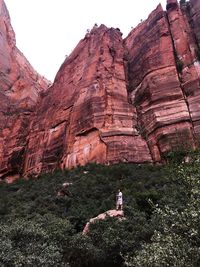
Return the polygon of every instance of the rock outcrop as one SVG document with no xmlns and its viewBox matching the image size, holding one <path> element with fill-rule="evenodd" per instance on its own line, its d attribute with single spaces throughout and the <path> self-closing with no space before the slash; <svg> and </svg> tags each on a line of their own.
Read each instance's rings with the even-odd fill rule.
<svg viewBox="0 0 200 267">
<path fill-rule="evenodd" d="M 1 115 L 2 128 L 0 154 L 2 175 L 19 173 L 26 175 L 50 171 L 57 168 L 70 168 L 90 162 L 109 164 L 120 162 L 132 162 L 136 163 L 153 162 L 162 162 L 164 154 L 173 149 L 196 148 L 200 135 L 200 32 L 200 6 L 199 1 L 182 2 L 180 6 L 176 0 L 168 0 L 165 12 L 160 5 L 123 40 L 119 29 L 109 28 L 103 25 L 93 28 L 77 46 L 69 57 L 65 60 L 60 69 L 51 88 L 46 92 L 46 82 L 36 74 L 15 46 L 14 34 L 6 11 L 1 12 L 2 21 L 7 21 L 7 26 L 3 28 L 5 23 L 0 25 L 4 30 L 2 45 L 2 74 L 2 109 L 9 113 Z M 43 91 L 42 95 L 38 99 L 39 91 Z M 5 117 L 8 121 L 5 127 Z"/>
<path fill-rule="evenodd" d="M 124 212 L 121 210 L 110 210 L 105 212 L 101 214 L 100 214 L 96 217 L 90 219 L 85 226 L 83 230 L 83 234 L 86 235 L 90 232 L 89 231 L 90 225 L 100 220 L 104 220 L 109 217 L 112 217 L 120 219 L 120 220 L 125 219 L 124 216 Z"/>
<path fill-rule="evenodd" d="M 3 0 L 0 0 L 0 177 L 8 176 L 16 177 L 20 174 L 22 174 L 23 168 L 23 162 L 28 133 L 28 129 L 30 121 L 30 115 L 33 111 L 41 91 L 45 91 L 50 83 L 47 80 L 39 75 L 31 66 L 22 53 L 17 49 L 14 32 L 10 22 L 10 18 L 7 9 Z"/>
</svg>

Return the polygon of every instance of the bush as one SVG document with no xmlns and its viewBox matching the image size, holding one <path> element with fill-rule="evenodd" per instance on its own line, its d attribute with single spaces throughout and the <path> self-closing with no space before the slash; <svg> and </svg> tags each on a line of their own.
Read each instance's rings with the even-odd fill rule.
<svg viewBox="0 0 200 267">
<path fill-rule="evenodd" d="M 159 226 L 154 232 L 150 242 L 145 242 L 142 249 L 132 256 L 129 254 L 127 258 L 126 257 L 128 266 L 140 267 L 143 266 L 147 267 L 154 266 L 170 266 L 174 267 L 179 266 L 191 266 L 189 267 L 199 266 L 200 262 L 200 232 L 199 226 L 200 204 L 200 183 L 198 175 L 196 172 L 196 167 L 190 166 L 189 167 L 179 166 L 176 173 L 181 181 L 182 189 L 184 189 L 185 198 L 184 199 L 185 203 L 181 206 L 176 204 L 176 208 L 171 208 L 166 205 L 164 208 L 155 207 L 156 208 L 151 221 L 156 221 Z"/>
<path fill-rule="evenodd" d="M 75 235 L 71 238 L 71 239 L 66 248 L 65 256 L 65 261 L 70 263 L 70 267 L 81 267 L 79 266 L 89 267 L 93 266 L 93 267 L 97 266 L 101 267 L 103 257 L 102 252 L 99 248 L 94 246 L 91 241 L 89 237 L 81 234 L 80 233 Z"/>
<path fill-rule="evenodd" d="M 180 0 L 180 5 L 182 5 L 186 3 L 186 0 Z"/>
<path fill-rule="evenodd" d="M 170 163 L 174 163 L 179 164 L 183 162 L 185 157 L 189 154 L 189 151 L 188 151 L 184 149 L 178 150 L 178 149 L 176 150 L 172 150 L 166 153 L 165 153 L 164 157 L 167 162 Z"/>
<path fill-rule="evenodd" d="M 194 52 L 196 52 L 196 56 L 198 61 L 200 61 L 200 49 L 199 48 Z"/>
<path fill-rule="evenodd" d="M 181 59 L 177 58 L 176 60 L 176 64 L 177 70 L 179 73 L 183 73 L 182 72 L 184 65 L 183 61 Z"/>
<path fill-rule="evenodd" d="M 63 261 L 63 248 L 69 240 L 69 235 L 73 232 L 71 227 L 68 221 L 59 220 L 51 216 L 46 216 L 43 218 L 38 216 L 37 220 L 33 220 L 17 219 L 10 222 L 0 224 L 0 260 L 1 266 L 11 266 L 15 267 L 22 266 L 27 267 L 38 266 L 59 266 L 66 266 Z"/>
<path fill-rule="evenodd" d="M 177 161 L 177 156 L 173 154 L 175 162 L 171 161 L 165 166 L 122 164 L 107 166 L 91 164 L 68 171 L 57 171 L 53 173 L 41 175 L 36 179 L 31 177 L 28 181 L 21 179 L 12 184 L 0 183 L 0 265 L 4 267 L 25 266 L 48 266 L 95 267 L 108 266 L 123 267 L 125 257 L 132 266 L 144 266 L 149 261 L 154 266 L 150 258 L 153 252 L 158 259 L 155 264 L 162 267 L 162 260 L 167 265 L 176 256 L 174 263 L 181 258 L 186 266 L 190 266 L 193 253 L 198 253 L 197 223 L 195 210 L 199 212 L 197 203 L 199 189 L 197 179 L 199 175 L 199 152 L 195 151 L 191 155 L 193 159 L 190 164 L 184 165 Z M 119 187 L 122 191 L 124 196 L 124 205 L 125 219 L 120 221 L 112 218 L 97 222 L 91 226 L 88 236 L 81 235 L 83 228 L 88 220 L 107 210 L 115 208 L 115 195 Z M 61 189 L 63 182 L 69 182 L 73 184 L 69 186 L 69 194 L 65 196 L 58 196 L 57 192 Z M 187 259 L 183 256 L 187 248 L 190 253 Z M 171 253 L 171 257 L 166 258 L 167 253 Z"/>
</svg>

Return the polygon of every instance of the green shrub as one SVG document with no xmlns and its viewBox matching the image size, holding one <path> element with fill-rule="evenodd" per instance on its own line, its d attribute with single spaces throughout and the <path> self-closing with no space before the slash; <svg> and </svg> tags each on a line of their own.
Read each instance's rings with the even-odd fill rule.
<svg viewBox="0 0 200 267">
<path fill-rule="evenodd" d="M 151 251 L 159 247 L 163 255 L 169 253 L 176 257 L 176 253 L 183 255 L 186 249 L 191 251 L 190 260 L 199 242 L 195 233 L 197 229 L 194 210 L 198 208 L 196 204 L 197 194 L 192 198 L 192 192 L 198 192 L 197 181 L 199 174 L 199 151 L 193 151 L 190 156 L 194 159 L 188 165 L 181 164 L 181 160 L 177 160 L 178 156 L 174 154 L 168 165 L 164 166 L 121 164 L 110 166 L 91 164 L 68 171 L 62 171 L 41 175 L 37 178 L 31 178 L 27 181 L 21 179 L 11 184 L 0 183 L 0 265 L 4 267 L 27 266 L 53 266 L 94 267 L 108 266 L 122 267 L 126 256 L 130 258 L 130 264 L 137 262 L 138 266 L 146 266 L 138 258 L 148 259 L 145 253 L 152 256 Z M 120 220 L 109 218 L 91 225 L 88 236 L 81 235 L 83 228 L 88 220 L 107 210 L 115 208 L 115 195 L 118 188 L 122 190 L 124 198 L 124 204 L 125 220 Z M 63 182 L 71 182 L 69 189 L 69 195 L 63 197 L 56 195 L 62 186 Z M 163 261 L 168 264 L 167 259 L 157 253 L 159 265 Z M 175 221 L 181 226 L 177 227 L 175 232 L 170 230 Z M 192 241 L 188 240 L 189 229 L 192 229 Z M 190 261 L 183 258 L 183 262 L 189 265 Z M 168 213 L 168 211 L 175 213 L 174 217 Z M 158 240 L 157 233 L 163 238 Z M 168 229 L 168 234 L 163 230 Z M 183 240 L 185 245 L 181 246 Z"/>
<path fill-rule="evenodd" d="M 183 149 L 181 150 L 180 150 L 176 149 L 178 150 L 173 150 L 168 152 L 163 155 L 165 159 L 168 163 L 175 163 L 179 164 L 184 161 L 185 156 L 187 156 L 189 152 L 188 151 Z"/>
<path fill-rule="evenodd" d="M 198 49 L 194 52 L 196 52 L 196 56 L 198 61 L 200 61 L 200 49 Z"/>
<path fill-rule="evenodd" d="M 199 226 L 200 204 L 200 181 L 197 173 L 195 173 L 196 169 L 191 166 L 185 168 L 180 165 L 176 173 L 182 181 L 181 187 L 183 187 L 186 198 L 186 203 L 182 206 L 177 205 L 177 202 L 175 208 L 171 208 L 166 205 L 164 208 L 156 207 L 152 220 L 156 222 L 160 227 L 156 230 L 155 230 L 150 242 L 146 242 L 143 244 L 143 248 L 131 256 L 131 254 L 128 255 L 127 260 L 128 266 L 140 267 L 141 266 L 170 266 L 174 267 L 179 266 L 191 266 L 189 267 L 199 266 L 200 262 L 200 232 Z"/>
<path fill-rule="evenodd" d="M 93 245 L 89 237 L 80 233 L 73 236 L 70 241 L 66 247 L 66 251 L 64 257 L 65 258 L 65 262 L 69 262 L 70 263 L 70 267 L 78 267 L 82 266 L 87 267 L 93 266 L 93 267 L 97 266 L 101 266 L 104 255 L 102 255 L 102 250 L 97 247 Z"/>
<path fill-rule="evenodd" d="M 180 5 L 182 5 L 186 3 L 186 0 L 180 0 Z"/>
<path fill-rule="evenodd" d="M 10 222 L 0 224 L 0 260 L 1 266 L 11 266 L 15 267 L 22 266 L 27 267 L 38 266 L 66 266 L 63 261 L 63 249 L 69 239 L 69 235 L 71 235 L 73 231 L 71 226 L 68 221 L 55 218 L 52 215 L 43 217 L 38 217 L 37 220 L 33 220 L 17 219 Z"/>
<path fill-rule="evenodd" d="M 176 60 L 176 64 L 177 70 L 179 73 L 183 73 L 182 72 L 184 65 L 183 61 L 181 59 L 177 58 Z"/>
</svg>

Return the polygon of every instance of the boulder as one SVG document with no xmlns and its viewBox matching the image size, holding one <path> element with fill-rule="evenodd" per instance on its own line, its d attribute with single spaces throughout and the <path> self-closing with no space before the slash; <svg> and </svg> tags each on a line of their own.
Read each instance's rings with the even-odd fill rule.
<svg viewBox="0 0 200 267">
<path fill-rule="evenodd" d="M 113 217 L 118 218 L 122 220 L 122 219 L 126 219 L 124 217 L 124 212 L 121 210 L 110 210 L 105 212 L 101 214 L 100 214 L 96 217 L 90 219 L 85 226 L 83 230 L 83 234 L 87 235 L 89 232 L 89 228 L 91 224 L 97 222 L 95 221 L 104 220 L 109 217 Z"/>
</svg>

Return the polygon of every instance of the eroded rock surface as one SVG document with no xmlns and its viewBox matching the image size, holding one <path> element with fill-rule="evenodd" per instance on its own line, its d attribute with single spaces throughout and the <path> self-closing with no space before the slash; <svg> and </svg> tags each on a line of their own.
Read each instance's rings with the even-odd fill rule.
<svg viewBox="0 0 200 267">
<path fill-rule="evenodd" d="M 135 108 L 128 102 L 124 66 L 124 49 L 121 34 L 119 30 L 113 28 L 109 29 L 103 25 L 98 28 L 94 27 L 77 46 L 73 52 L 65 61 L 61 67 L 56 77 L 55 82 L 48 95 L 40 103 L 32 125 L 29 141 L 27 148 L 27 157 L 25 167 L 25 173 L 43 171 L 47 171 L 60 166 L 60 163 L 63 168 L 73 167 L 79 165 L 83 165 L 89 162 L 108 163 L 113 163 L 121 161 L 130 162 L 151 162 L 151 158 L 148 147 L 146 143 L 136 130 L 137 120 L 137 116 Z"/>
<path fill-rule="evenodd" d="M 193 26 L 196 37 L 197 39 L 199 47 L 200 45 L 200 1 L 198 0 L 190 0 L 190 6 L 189 4 L 190 11 L 189 11 L 191 15 L 192 22 L 192 26 Z"/>
<path fill-rule="evenodd" d="M 9 15 L 7 9 L 3 0 L 1 0 L 0 3 L 0 177 L 7 176 L 16 177 L 23 172 L 23 163 L 25 148 L 27 140 L 29 123 L 30 123 L 30 115 L 33 111 L 41 91 L 45 91 L 50 83 L 47 80 L 39 75 L 31 66 L 25 57 L 16 47 L 15 34 L 11 25 Z"/>
<path fill-rule="evenodd" d="M 181 144 L 186 138 L 193 146 L 193 140 L 192 125 L 188 108 L 181 86 L 176 66 L 176 61 L 173 42 L 171 32 L 171 27 L 166 13 L 162 8 L 160 4 L 150 15 L 147 20 L 140 24 L 137 28 L 133 30 L 125 40 L 125 45 L 128 49 L 129 55 L 128 75 L 129 81 L 129 94 L 133 104 L 136 107 L 138 116 L 138 125 L 141 133 L 147 141 L 154 161 L 160 161 L 163 154 L 171 149 L 173 145 Z M 168 3 L 168 9 L 176 9 L 175 3 Z"/>
<path fill-rule="evenodd" d="M 173 149 L 195 148 L 198 144 L 200 135 L 200 28 L 200 14 L 199 1 L 192 0 L 179 5 L 176 0 L 167 0 L 166 12 L 160 5 L 123 40 L 119 29 L 109 28 L 103 25 L 93 28 L 79 43 L 72 53 L 63 63 L 51 88 L 46 92 L 46 82 L 34 71 L 20 52 L 16 48 L 14 35 L 5 6 L 1 0 L 1 20 L 2 36 L 0 50 L 2 77 L 0 92 L 2 115 L 0 121 L 2 129 L 0 151 L 2 174 L 22 173 L 23 175 L 36 174 L 53 170 L 57 168 L 70 168 L 90 162 L 109 164 L 120 162 L 132 162 L 136 163 L 153 162 L 162 162 L 164 154 Z M 44 91 L 40 99 L 39 94 L 40 90 Z"/>
<path fill-rule="evenodd" d="M 90 219 L 85 226 L 83 230 L 83 234 L 87 235 L 89 232 L 89 228 L 91 224 L 96 222 L 100 220 L 104 220 L 109 217 L 112 217 L 117 218 L 123 220 L 121 219 L 126 219 L 124 218 L 124 214 L 123 210 L 110 210 L 105 212 L 101 214 L 100 214 L 96 217 Z"/>
<path fill-rule="evenodd" d="M 180 57 L 183 61 L 184 65 L 183 69 L 180 74 L 180 79 L 186 98 L 193 126 L 194 134 L 197 145 L 199 145 L 200 141 L 200 81 L 200 2 L 192 0 L 186 3 L 186 6 L 182 5 L 182 12 L 187 20 L 185 18 L 185 25 L 183 29 L 187 34 L 190 38 L 188 39 L 186 44 L 187 48 L 187 54 L 190 54 L 191 59 L 189 62 L 185 62 L 181 54 L 180 53 Z M 187 26 L 189 21 L 189 27 Z"/>
</svg>

